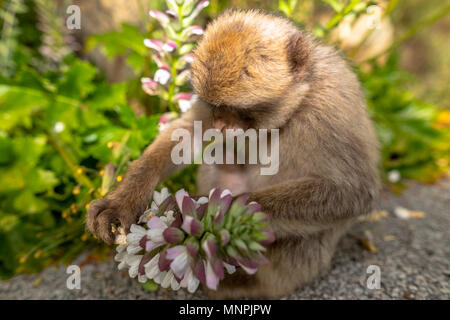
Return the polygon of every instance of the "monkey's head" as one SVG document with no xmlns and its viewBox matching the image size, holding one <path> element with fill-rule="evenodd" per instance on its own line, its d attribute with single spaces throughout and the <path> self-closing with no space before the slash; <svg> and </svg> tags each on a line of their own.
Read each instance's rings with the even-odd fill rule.
<svg viewBox="0 0 450 320">
<path fill-rule="evenodd" d="M 277 101 L 285 96 L 298 79 L 299 69 L 303 67 L 308 53 L 304 36 L 289 20 L 257 10 L 242 11 L 238 10 L 226 11 L 208 26 L 194 53 L 195 57 L 192 67 L 192 82 L 194 89 L 201 99 L 215 106 L 230 106 L 244 109 L 253 106 Z"/>
</svg>

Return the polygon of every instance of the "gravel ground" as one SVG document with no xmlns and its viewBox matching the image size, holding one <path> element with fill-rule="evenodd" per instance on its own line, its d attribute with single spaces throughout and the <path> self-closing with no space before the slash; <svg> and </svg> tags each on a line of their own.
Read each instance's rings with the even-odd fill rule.
<svg viewBox="0 0 450 320">
<path fill-rule="evenodd" d="M 365 221 L 354 226 L 342 240 L 334 259 L 332 268 L 327 275 L 308 286 L 298 290 L 285 299 L 450 299 L 450 248 L 450 180 L 441 180 L 438 184 L 428 186 L 410 182 L 407 190 L 399 197 L 386 192 L 380 201 L 379 209 L 388 211 L 389 215 L 376 221 Z M 64 267 L 46 269 L 40 275 L 21 275 L 7 281 L 0 282 L 0 299 L 203 299 L 201 292 L 191 295 L 184 291 L 173 292 L 162 289 L 155 292 L 146 291 L 134 280 L 117 271 L 116 264 L 112 261 L 82 266 L 81 276 L 81 290 L 70 290 L 66 288 L 67 275 Z M 367 289 L 366 282 L 369 275 L 366 271 L 369 265 L 378 265 L 381 271 L 381 289 Z M 399 206 L 425 212 L 425 218 L 409 219 L 401 219 L 395 216 L 394 209 Z M 361 240 L 368 230 L 372 236 L 372 243 L 378 251 L 372 252 L 361 245 Z"/>
</svg>

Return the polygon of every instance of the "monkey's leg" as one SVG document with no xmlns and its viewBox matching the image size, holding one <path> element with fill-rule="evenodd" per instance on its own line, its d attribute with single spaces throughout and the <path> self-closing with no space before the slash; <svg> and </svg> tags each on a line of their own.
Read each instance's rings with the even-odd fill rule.
<svg viewBox="0 0 450 320">
<path fill-rule="evenodd" d="M 378 184 L 369 178 L 359 182 L 356 187 L 349 184 L 338 184 L 327 178 L 312 176 L 288 181 L 272 186 L 251 192 L 249 200 L 258 202 L 262 207 L 262 211 L 268 215 L 269 228 L 274 233 L 276 238 L 285 237 L 289 235 L 305 236 L 317 232 L 329 229 L 333 227 L 340 227 L 344 228 L 357 217 L 369 213 L 378 194 Z"/>
</svg>

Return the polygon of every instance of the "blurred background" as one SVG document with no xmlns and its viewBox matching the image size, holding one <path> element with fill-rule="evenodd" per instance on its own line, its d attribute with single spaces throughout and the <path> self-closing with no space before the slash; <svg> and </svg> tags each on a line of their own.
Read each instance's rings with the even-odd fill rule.
<svg viewBox="0 0 450 320">
<path fill-rule="evenodd" d="M 107 256 L 110 249 L 100 243 L 84 230 L 84 216 L 87 205 L 92 199 L 102 196 L 121 180 L 127 166 L 155 137 L 165 124 L 188 108 L 191 95 L 189 83 L 189 60 L 191 51 L 207 23 L 227 8 L 259 8 L 285 15 L 323 41 L 342 50 L 360 77 L 381 144 L 382 163 L 380 170 L 387 189 L 394 193 L 401 193 L 406 186 L 405 181 L 414 180 L 430 184 L 449 174 L 450 122 L 450 3 L 438 0 L 380 1 L 346 0 L 262 0 L 258 1 L 224 0 L 197 1 L 183 0 L 86 0 L 80 1 L 0 0 L 0 278 L 7 279 L 18 273 L 37 272 L 54 263 L 67 263 L 85 251 L 92 250 L 89 259 L 101 259 Z M 195 193 L 195 167 L 190 167 L 162 182 L 172 191 L 182 188 Z"/>
</svg>

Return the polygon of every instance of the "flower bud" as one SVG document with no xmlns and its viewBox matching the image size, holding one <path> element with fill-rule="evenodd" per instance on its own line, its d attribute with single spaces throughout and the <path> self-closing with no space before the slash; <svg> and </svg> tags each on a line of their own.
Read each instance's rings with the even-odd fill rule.
<svg viewBox="0 0 450 320">
<path fill-rule="evenodd" d="M 167 251 L 165 250 L 163 250 L 160 254 L 158 262 L 158 266 L 161 272 L 166 271 L 168 271 L 170 268 L 171 260 L 167 259 Z"/>
<path fill-rule="evenodd" d="M 190 237 L 186 244 L 187 251 L 189 255 L 193 258 L 195 258 L 197 255 L 200 247 L 198 242 L 195 238 L 191 237 Z"/>
<path fill-rule="evenodd" d="M 104 172 L 102 178 L 102 182 L 101 189 L 100 191 L 101 195 L 105 195 L 109 190 L 114 181 L 114 166 L 112 163 L 108 163 L 105 167 Z"/>
<path fill-rule="evenodd" d="M 155 10 L 150 10 L 149 14 L 150 14 L 151 17 L 155 19 L 164 27 L 168 25 L 170 21 L 169 17 L 165 14 L 159 11 Z"/>
<path fill-rule="evenodd" d="M 162 52 L 163 51 L 162 46 L 163 48 L 163 42 L 159 41 L 160 40 L 149 39 L 145 39 L 144 41 L 144 45 L 149 48 L 154 50 L 158 52 Z"/>
<path fill-rule="evenodd" d="M 214 235 L 211 234 L 210 233 L 202 243 L 202 248 L 203 250 L 209 258 L 214 256 L 216 253 L 218 248 L 216 239 Z"/>
<path fill-rule="evenodd" d="M 163 67 L 159 69 L 158 69 L 155 74 L 154 76 L 154 80 L 162 85 L 166 85 L 171 77 L 168 67 Z"/>
<path fill-rule="evenodd" d="M 181 228 L 189 234 L 193 235 L 194 236 L 200 236 L 203 232 L 203 226 L 200 221 L 199 221 L 193 217 L 188 215 L 187 214 L 184 218 Z"/>
<path fill-rule="evenodd" d="M 141 82 L 142 88 L 144 92 L 150 95 L 154 95 L 158 93 L 156 91 L 158 86 L 158 85 L 156 82 L 149 78 L 141 78 Z"/>
<path fill-rule="evenodd" d="M 173 41 L 170 40 L 166 42 L 162 47 L 163 50 L 167 52 L 172 52 L 177 48 L 177 44 Z"/>
<path fill-rule="evenodd" d="M 266 239 L 261 241 L 260 240 L 260 244 L 264 245 L 268 245 L 274 242 L 275 241 L 275 237 L 274 236 L 271 232 L 265 231 L 261 232 L 266 236 Z"/>
<path fill-rule="evenodd" d="M 174 244 L 178 243 L 184 240 L 184 234 L 180 229 L 172 227 L 169 227 L 163 231 L 163 236 L 165 241 L 169 243 Z"/>
<path fill-rule="evenodd" d="M 224 246 L 228 243 L 230 239 L 230 235 L 228 231 L 229 230 L 223 229 L 219 232 L 220 237 L 220 241 L 222 246 Z"/>
</svg>

